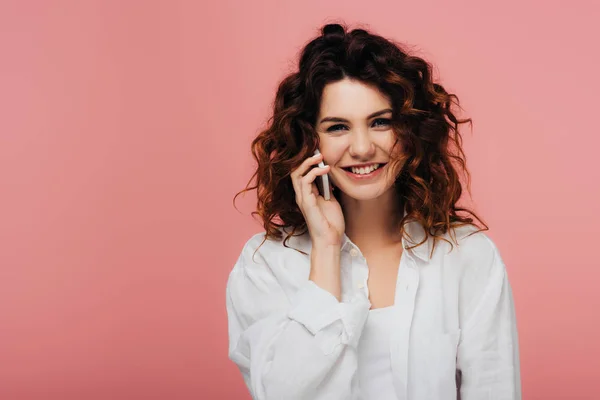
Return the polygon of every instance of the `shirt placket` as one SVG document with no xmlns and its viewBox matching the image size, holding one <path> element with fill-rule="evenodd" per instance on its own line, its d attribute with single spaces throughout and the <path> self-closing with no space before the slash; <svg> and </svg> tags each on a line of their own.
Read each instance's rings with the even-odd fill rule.
<svg viewBox="0 0 600 400">
<path fill-rule="evenodd" d="M 348 254 L 349 252 L 350 259 L 353 293 L 363 293 L 367 299 L 369 297 L 368 280 L 369 272 L 366 260 L 358 248 L 354 245 L 350 243 Z"/>
<path fill-rule="evenodd" d="M 402 262 L 399 269 L 398 278 L 396 285 L 395 304 L 395 316 L 393 334 L 391 342 L 391 355 L 392 367 L 394 378 L 394 384 L 399 400 L 408 400 L 408 378 L 409 344 L 411 327 L 415 306 L 415 302 L 419 281 L 419 274 L 417 268 L 416 262 L 410 253 L 403 254 Z"/>
</svg>

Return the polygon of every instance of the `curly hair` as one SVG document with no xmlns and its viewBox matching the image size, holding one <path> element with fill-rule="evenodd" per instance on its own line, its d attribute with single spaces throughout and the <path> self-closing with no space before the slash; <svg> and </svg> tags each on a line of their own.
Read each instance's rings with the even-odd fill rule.
<svg viewBox="0 0 600 400">
<path fill-rule="evenodd" d="M 319 137 L 315 129 L 323 89 L 327 84 L 347 78 L 360 81 L 377 88 L 391 100 L 393 110 L 391 123 L 396 142 L 403 149 L 394 163 L 397 173 L 394 185 L 407 215 L 397 218 L 400 232 L 404 233 L 403 225 L 411 221 L 419 221 L 424 228 L 426 235 L 425 239 L 413 247 L 423 244 L 431 235 L 435 242 L 453 228 L 461 225 L 474 224 L 471 217 L 458 215 L 459 211 L 470 214 L 484 225 L 478 231 L 490 229 L 473 211 L 456 206 L 463 192 L 459 172 L 464 172 L 470 194 L 470 179 L 458 124 L 469 123 L 472 128 L 472 119 L 458 119 L 452 109 L 453 102 L 460 108 L 458 97 L 446 91 L 443 86 L 433 81 L 431 64 L 421 58 L 408 54 L 400 44 L 362 29 L 349 30 L 340 24 L 326 24 L 321 29 L 321 34 L 309 42 L 301 52 L 297 71 L 288 75 L 279 84 L 268 125 L 251 143 L 251 153 L 259 165 L 245 188 L 237 193 L 233 199 L 234 207 L 237 196 L 249 190 L 257 189 L 257 208 L 251 215 L 261 217 L 266 233 L 265 238 L 282 239 L 281 228 L 291 228 L 284 241 L 284 245 L 293 234 L 304 234 L 307 230 L 306 222 L 296 202 L 290 174 L 296 168 L 319 147 Z"/>
</svg>

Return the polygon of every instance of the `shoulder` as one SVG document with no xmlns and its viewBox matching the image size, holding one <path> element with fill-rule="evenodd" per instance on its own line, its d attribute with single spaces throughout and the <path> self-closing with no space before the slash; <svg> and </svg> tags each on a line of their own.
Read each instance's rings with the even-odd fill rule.
<svg viewBox="0 0 600 400">
<path fill-rule="evenodd" d="M 309 260 L 308 256 L 298 251 L 306 248 L 306 235 L 292 237 L 286 242 L 284 233 L 281 238 L 266 238 L 266 232 L 259 232 L 250 236 L 243 245 L 238 258 L 230 274 L 228 287 L 250 286 L 267 291 L 276 286 L 281 286 L 286 292 L 293 289 L 309 276 Z"/>
<path fill-rule="evenodd" d="M 496 276 L 503 275 L 505 271 L 505 266 L 500 254 L 498 247 L 489 235 L 472 225 L 464 225 L 453 229 L 454 239 L 452 241 L 453 249 L 447 255 L 447 259 L 451 260 L 453 264 L 460 266 L 461 271 L 463 275 L 485 279 L 490 277 L 490 275 Z"/>
<path fill-rule="evenodd" d="M 247 239 L 243 245 L 240 253 L 239 258 L 245 265 L 248 263 L 248 260 L 252 260 L 255 256 L 257 252 L 267 241 L 265 241 L 266 234 L 264 231 L 253 234 Z M 261 256 L 264 252 L 264 249 L 260 253 Z"/>
<path fill-rule="evenodd" d="M 306 255 L 301 253 L 301 251 L 306 251 L 309 245 L 310 240 L 306 234 L 298 236 L 293 236 L 286 240 L 286 233 L 280 229 L 282 236 L 278 238 L 267 237 L 265 231 L 258 232 L 250 236 L 243 245 L 236 266 L 247 268 L 254 268 L 260 266 L 270 269 L 290 262 L 302 260 Z M 287 261 L 282 264 L 282 260 Z"/>
<path fill-rule="evenodd" d="M 227 308 L 229 315 L 235 315 L 242 325 L 247 326 L 256 320 L 268 315 L 271 310 L 281 299 L 281 288 L 275 276 L 270 269 L 271 263 L 265 262 L 265 251 L 268 255 L 269 250 L 263 249 L 261 245 L 265 238 L 265 232 L 252 234 L 243 245 L 239 255 L 229 275 L 226 287 Z"/>
<path fill-rule="evenodd" d="M 265 232 L 257 232 L 259 233 L 252 234 L 244 243 L 237 259 L 230 274 L 230 286 L 232 282 L 244 276 L 248 277 L 248 273 L 257 273 L 264 274 L 268 265 L 265 259 L 273 249 L 269 249 L 270 244 L 266 237 Z"/>
<path fill-rule="evenodd" d="M 484 231 L 480 231 L 477 227 L 470 225 L 464 225 L 453 229 L 456 241 L 454 244 L 458 254 L 462 257 L 467 257 L 479 259 L 482 257 L 488 257 L 499 251 L 496 245 L 489 235 Z"/>
</svg>

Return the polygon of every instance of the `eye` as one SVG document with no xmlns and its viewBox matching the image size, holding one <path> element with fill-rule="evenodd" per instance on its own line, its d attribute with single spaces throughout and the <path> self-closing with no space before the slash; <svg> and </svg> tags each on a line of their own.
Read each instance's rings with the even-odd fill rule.
<svg viewBox="0 0 600 400">
<path fill-rule="evenodd" d="M 337 125 L 333 125 L 328 128 L 327 131 L 328 132 L 338 131 L 340 127 L 341 128 L 345 128 L 345 125 L 339 124 L 335 124 Z"/>
<path fill-rule="evenodd" d="M 385 127 L 390 125 L 390 119 L 386 118 L 378 118 L 373 121 L 373 126 L 378 127 L 382 127 L 381 126 Z M 329 127 L 326 131 L 329 132 L 333 132 L 338 131 L 342 129 L 347 129 L 347 126 L 342 124 L 337 124 Z"/>
<path fill-rule="evenodd" d="M 373 125 L 376 126 L 389 126 L 390 124 L 390 119 L 384 118 L 378 118 L 373 121 Z"/>
</svg>

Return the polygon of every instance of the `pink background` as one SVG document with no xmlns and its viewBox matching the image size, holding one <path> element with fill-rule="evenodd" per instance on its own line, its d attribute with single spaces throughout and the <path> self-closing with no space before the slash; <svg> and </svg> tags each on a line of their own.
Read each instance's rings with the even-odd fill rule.
<svg viewBox="0 0 600 400">
<path fill-rule="evenodd" d="M 519 318 L 524 399 L 600 399 L 600 300 L 598 258 L 600 188 L 598 102 L 600 81 L 597 45 L 600 8 L 595 1 L 546 2 L 418 1 L 217 1 L 3 1 L 0 9 L 0 399 L 88 400 L 101 399 L 249 399 L 240 374 L 227 357 L 227 333 L 224 290 L 228 274 L 248 236 L 263 229 L 248 215 L 254 203 L 254 192 L 239 201 L 240 215 L 230 201 L 251 176 L 250 142 L 267 118 L 276 85 L 293 64 L 297 52 L 322 24 L 340 18 L 408 43 L 436 65 L 442 84 L 458 94 L 467 115 L 474 119 L 473 134 L 463 129 L 476 210 L 487 220 L 509 270 Z"/>
</svg>

